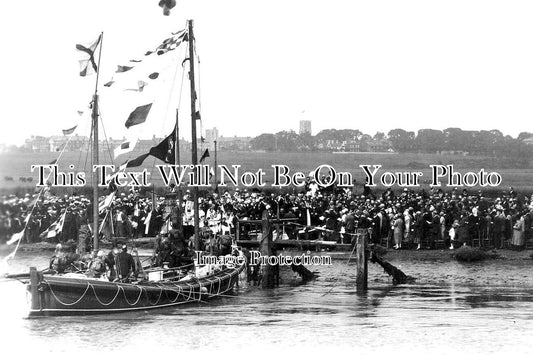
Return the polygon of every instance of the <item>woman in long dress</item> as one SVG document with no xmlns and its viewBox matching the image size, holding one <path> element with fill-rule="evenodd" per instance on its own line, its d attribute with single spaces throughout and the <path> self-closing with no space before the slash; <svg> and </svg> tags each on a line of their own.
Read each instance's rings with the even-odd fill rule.
<svg viewBox="0 0 533 355">
<path fill-rule="evenodd" d="M 525 226 L 524 219 L 523 215 L 518 214 L 520 215 L 517 215 L 517 219 L 513 227 L 513 235 L 511 241 L 511 245 L 513 249 L 519 250 L 523 248 L 525 243 Z"/>
<path fill-rule="evenodd" d="M 404 223 L 402 218 L 400 214 L 397 214 L 393 217 L 395 218 L 394 223 L 392 227 L 393 231 L 394 247 L 394 249 L 398 249 L 402 247 L 401 246 L 403 235 L 403 227 Z"/>
</svg>

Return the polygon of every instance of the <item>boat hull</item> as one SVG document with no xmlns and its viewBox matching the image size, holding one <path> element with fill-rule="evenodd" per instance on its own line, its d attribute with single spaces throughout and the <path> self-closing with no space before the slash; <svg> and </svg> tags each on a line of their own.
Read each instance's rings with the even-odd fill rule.
<svg viewBox="0 0 533 355">
<path fill-rule="evenodd" d="M 237 268 L 224 270 L 205 277 L 186 281 L 170 282 L 147 282 L 140 284 L 134 284 L 88 279 L 72 278 L 61 276 L 53 276 L 41 275 L 37 283 L 34 282 L 28 286 L 31 297 L 29 317 L 43 316 L 106 313 L 153 309 L 173 306 L 202 301 L 231 291 L 237 282 L 245 266 L 241 266 Z"/>
</svg>

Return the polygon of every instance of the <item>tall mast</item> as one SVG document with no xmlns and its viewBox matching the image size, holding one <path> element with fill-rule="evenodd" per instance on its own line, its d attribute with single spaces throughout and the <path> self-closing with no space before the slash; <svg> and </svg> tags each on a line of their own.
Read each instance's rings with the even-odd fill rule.
<svg viewBox="0 0 533 355">
<path fill-rule="evenodd" d="M 188 20 L 188 29 L 189 51 L 189 58 L 190 70 L 189 74 L 191 101 L 191 119 L 192 141 L 192 165 L 196 167 L 198 165 L 197 148 L 197 142 L 196 121 L 197 117 L 196 112 L 196 96 L 195 85 L 194 62 L 194 43 L 193 24 L 193 20 Z M 194 234 L 195 232 L 194 245 L 196 250 L 200 250 L 199 229 L 199 217 L 198 194 L 198 187 L 194 185 L 193 190 L 194 216 Z M 197 169 L 194 169 L 195 181 L 198 181 Z"/>
<path fill-rule="evenodd" d="M 214 143 L 214 171 L 215 185 L 214 192 L 218 194 L 218 176 L 217 169 L 218 171 L 217 158 L 217 141 L 215 138 Z"/>
<path fill-rule="evenodd" d="M 103 32 L 101 32 L 100 47 L 97 69 L 95 89 L 92 106 L 92 119 L 93 141 L 93 150 L 92 159 L 93 157 L 92 165 L 98 165 L 99 160 L 98 122 L 98 84 L 103 37 Z M 99 217 L 98 194 L 98 178 L 96 170 L 93 169 L 92 181 L 93 189 L 93 240 L 94 250 L 98 250 L 99 224 Z"/>
<path fill-rule="evenodd" d="M 176 108 L 176 112 L 175 135 L 175 162 L 174 162 L 176 166 L 181 169 L 180 162 L 179 134 L 179 118 L 178 113 L 180 112 Z M 178 224 L 178 230 L 182 236 L 183 231 L 182 222 L 182 200 L 181 187 L 176 185 L 177 193 L 177 202 Z"/>
</svg>

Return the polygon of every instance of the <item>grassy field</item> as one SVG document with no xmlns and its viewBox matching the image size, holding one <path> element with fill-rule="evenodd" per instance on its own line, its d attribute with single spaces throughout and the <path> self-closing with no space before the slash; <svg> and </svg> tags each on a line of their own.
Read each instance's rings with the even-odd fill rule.
<svg viewBox="0 0 533 355">
<path fill-rule="evenodd" d="M 501 174 L 502 178 L 501 188 L 507 188 L 512 185 L 516 190 L 529 191 L 533 190 L 533 168 L 532 160 L 515 160 L 468 156 L 429 154 L 390 154 L 368 153 L 350 153 L 338 154 L 319 152 L 306 153 L 302 152 L 293 153 L 241 152 L 219 152 L 218 157 L 218 164 L 224 164 L 228 166 L 235 164 L 241 165 L 240 172 L 250 171 L 254 172 L 261 168 L 266 172 L 265 181 L 268 187 L 273 181 L 272 164 L 283 164 L 288 165 L 292 172 L 300 171 L 307 174 L 322 164 L 329 164 L 338 171 L 350 172 L 358 182 L 364 182 L 364 172 L 358 165 L 365 164 L 374 164 L 383 165 L 378 175 L 383 171 L 400 172 L 407 172 L 418 171 L 422 172 L 421 185 L 427 188 L 430 177 L 430 164 L 453 164 L 455 171 L 463 173 L 469 171 L 476 172 L 483 168 L 487 172 L 495 171 Z M 11 191 L 32 189 L 35 185 L 38 177 L 36 170 L 32 173 L 30 168 L 32 164 L 46 164 L 57 158 L 57 153 L 13 153 L 0 155 L 0 192 L 4 193 Z M 64 154 L 59 164 L 61 171 L 84 171 L 88 177 L 87 185 L 90 185 L 90 160 L 85 152 L 69 152 Z M 130 170 L 140 171 L 145 168 L 151 173 L 150 182 L 157 186 L 164 186 L 158 170 L 153 166 L 164 163 L 149 156 L 142 167 Z M 128 158 L 135 158 L 140 153 L 130 153 L 130 155 L 121 156 L 114 164 L 118 166 Z M 108 153 L 101 152 L 100 164 L 112 164 Z M 190 152 L 184 152 L 182 163 L 190 163 Z M 33 182 L 20 182 L 20 177 L 33 177 Z M 213 155 L 205 161 L 206 164 L 214 164 L 214 159 Z M 6 181 L 5 176 L 12 177 L 14 181 Z M 69 163 L 75 166 L 74 170 L 68 168 Z"/>
</svg>

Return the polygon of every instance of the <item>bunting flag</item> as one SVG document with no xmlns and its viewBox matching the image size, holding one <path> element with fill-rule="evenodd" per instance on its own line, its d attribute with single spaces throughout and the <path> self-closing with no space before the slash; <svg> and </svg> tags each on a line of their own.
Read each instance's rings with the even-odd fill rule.
<svg viewBox="0 0 533 355">
<path fill-rule="evenodd" d="M 125 164 L 127 168 L 131 168 L 141 166 L 146 158 L 151 154 L 147 153 L 146 153 L 132 160 L 126 161 L 123 165 Z"/>
<path fill-rule="evenodd" d="M 134 68 L 131 66 L 125 66 L 117 65 L 117 68 L 116 73 L 121 73 L 126 72 Z"/>
<path fill-rule="evenodd" d="M 188 35 L 187 30 L 182 30 L 175 33 L 170 37 L 166 39 L 153 51 L 148 51 L 144 54 L 147 56 L 153 54 L 154 52 L 158 55 L 162 55 L 170 51 L 174 50 L 184 41 L 188 41 Z"/>
<path fill-rule="evenodd" d="M 144 88 L 147 84 L 147 83 L 141 80 L 140 79 L 137 83 L 137 85 L 138 87 L 134 89 L 125 89 L 125 91 L 134 91 L 143 92 Z"/>
<path fill-rule="evenodd" d="M 167 163 L 173 164 L 175 161 L 175 143 L 176 139 L 175 132 L 175 128 L 171 134 L 162 141 L 156 146 L 150 149 L 149 154 Z"/>
<path fill-rule="evenodd" d="M 67 210 L 65 208 L 65 211 L 61 216 L 58 221 L 55 222 L 47 229 L 47 233 L 45 238 L 51 238 L 55 237 L 62 232 L 65 219 Z"/>
<path fill-rule="evenodd" d="M 53 165 L 57 163 L 57 159 L 55 159 L 48 164 L 49 165 Z"/>
<path fill-rule="evenodd" d="M 110 87 L 116 82 L 112 80 L 104 84 L 105 87 Z"/>
<path fill-rule="evenodd" d="M 128 128 L 135 125 L 145 122 L 148 115 L 152 106 L 152 103 L 146 105 L 137 107 L 129 116 L 125 124 L 125 127 Z"/>
<path fill-rule="evenodd" d="M 103 213 L 106 209 L 110 207 L 114 199 L 116 192 L 116 191 L 111 192 L 106 198 L 99 202 L 98 208 L 99 210 L 99 214 Z"/>
<path fill-rule="evenodd" d="M 62 131 L 64 136 L 74 133 L 74 132 L 77 127 L 77 125 L 73 127 L 68 129 L 63 129 Z"/>
<path fill-rule="evenodd" d="M 115 159 L 119 156 L 130 152 L 133 151 L 137 141 L 135 140 L 126 140 L 116 147 L 114 151 L 114 157 Z"/>
<path fill-rule="evenodd" d="M 99 234 L 103 234 L 105 238 L 109 239 L 114 236 L 113 223 L 111 212 L 109 209 L 106 214 L 99 229 Z"/>
<path fill-rule="evenodd" d="M 208 149 L 205 149 L 205 150 L 200 159 L 200 163 L 201 163 L 207 158 L 210 156 L 209 153 Z"/>
<path fill-rule="evenodd" d="M 6 243 L 7 245 L 11 245 L 21 239 L 24 235 L 25 229 L 23 229 L 23 230 L 19 232 L 12 235 L 10 239 Z"/>
<path fill-rule="evenodd" d="M 151 219 L 152 215 L 152 210 L 150 210 L 150 211 L 146 217 L 145 222 L 144 220 L 145 226 L 145 235 L 148 235 L 150 224 Z"/>
<path fill-rule="evenodd" d="M 159 0 L 159 6 L 163 9 L 163 13 L 166 17 L 167 16 L 170 14 L 170 10 L 176 6 L 176 0 L 161 0 L 160 2 Z"/>
<path fill-rule="evenodd" d="M 94 43 L 89 46 L 85 46 L 80 44 L 76 44 L 76 49 L 84 53 L 84 59 L 79 61 L 80 65 L 80 76 L 84 77 L 91 74 L 96 73 L 98 69 L 94 57 L 96 49 L 100 43 L 102 35 L 101 34 Z"/>
<path fill-rule="evenodd" d="M 19 232 L 12 235 L 10 239 L 6 243 L 7 245 L 11 245 L 16 242 L 18 241 L 24 236 L 26 228 L 30 218 L 31 214 L 28 214 L 24 220 L 24 226 L 22 230 L 22 231 Z"/>
<path fill-rule="evenodd" d="M 131 168 L 141 166 L 146 158 L 151 155 L 167 163 L 173 164 L 175 161 L 175 128 L 171 134 L 162 141 L 156 146 L 151 148 L 149 152 L 141 155 L 136 158 L 132 160 L 128 160 L 120 167 Z"/>
</svg>

